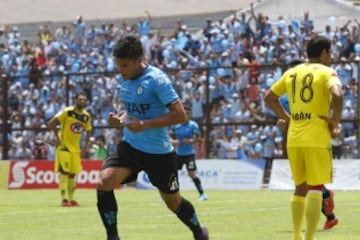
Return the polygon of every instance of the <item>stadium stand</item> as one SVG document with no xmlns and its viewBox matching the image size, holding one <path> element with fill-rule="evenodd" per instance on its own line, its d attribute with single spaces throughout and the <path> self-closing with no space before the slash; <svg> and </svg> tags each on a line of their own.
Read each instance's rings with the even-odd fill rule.
<svg viewBox="0 0 360 240">
<path fill-rule="evenodd" d="M 357 156 L 357 127 L 354 123 L 356 119 L 358 72 L 360 56 L 360 23 L 354 22 L 337 27 L 329 25 L 323 30 L 314 29 L 314 22 L 308 13 L 304 13 L 304 17 L 287 21 L 281 15 L 276 19 L 270 19 L 265 12 L 256 12 L 252 6 L 244 11 L 206 16 L 202 23 L 192 24 L 190 19 L 179 19 L 166 29 L 154 28 L 152 21 L 149 29 L 143 29 L 138 22 L 97 22 L 87 21 L 85 16 L 79 16 L 70 24 L 63 23 L 37 26 L 37 36 L 27 35 L 14 25 L 0 27 L 0 62 L 2 75 L 9 79 L 9 110 L 12 130 L 7 133 L 10 144 L 8 155 L 10 159 L 36 158 L 40 143 L 49 160 L 54 158 L 54 137 L 49 133 L 42 130 L 50 117 L 66 105 L 72 104 L 72 97 L 79 90 L 86 91 L 90 100 L 88 109 L 92 113 L 94 121 L 94 139 L 105 135 L 106 144 L 111 145 L 114 131 L 106 128 L 107 114 L 111 111 L 121 111 L 122 107 L 117 97 L 118 86 L 114 63 L 111 54 L 115 42 L 120 36 L 128 34 L 141 34 L 141 38 L 146 50 L 145 55 L 148 62 L 168 71 L 181 97 L 191 103 L 193 115 L 206 132 L 208 123 L 215 124 L 210 131 L 211 156 L 223 158 L 273 158 L 282 156 L 282 132 L 272 125 L 276 116 L 263 103 L 263 94 L 281 75 L 284 67 L 293 59 L 306 60 L 305 46 L 310 36 L 316 33 L 330 38 L 333 42 L 333 61 L 344 86 L 345 96 L 343 118 L 348 121 L 342 124 L 344 136 L 333 145 L 341 143 L 341 158 L 351 158 Z M 206 110 L 210 111 L 211 121 L 206 121 Z M 212 68 L 207 72 L 206 67 Z"/>
</svg>

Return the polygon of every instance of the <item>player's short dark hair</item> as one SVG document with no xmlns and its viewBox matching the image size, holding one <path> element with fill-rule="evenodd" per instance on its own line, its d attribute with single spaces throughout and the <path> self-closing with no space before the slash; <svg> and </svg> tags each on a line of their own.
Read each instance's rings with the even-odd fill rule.
<svg viewBox="0 0 360 240">
<path fill-rule="evenodd" d="M 304 63 L 304 61 L 299 59 L 295 59 L 291 61 L 290 62 L 288 65 L 290 67 L 294 67 L 300 64 Z"/>
<path fill-rule="evenodd" d="M 320 55 L 323 49 L 327 50 L 325 51 L 330 51 L 331 45 L 331 44 L 330 40 L 325 37 L 317 35 L 311 38 L 307 45 L 307 52 L 308 58 L 316 58 L 320 57 Z"/>
<path fill-rule="evenodd" d="M 75 99 L 76 99 L 80 96 L 85 96 L 87 99 L 87 95 L 84 91 L 81 91 L 77 92 L 74 98 Z"/>
<path fill-rule="evenodd" d="M 114 48 L 113 55 L 115 58 L 132 59 L 138 59 L 142 57 L 144 53 L 143 47 L 141 42 L 138 37 L 132 35 L 128 35 L 118 40 Z"/>
</svg>

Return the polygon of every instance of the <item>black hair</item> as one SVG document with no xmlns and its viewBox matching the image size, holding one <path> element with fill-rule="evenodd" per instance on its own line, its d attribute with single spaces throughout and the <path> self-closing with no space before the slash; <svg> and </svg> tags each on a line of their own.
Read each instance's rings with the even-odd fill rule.
<svg viewBox="0 0 360 240">
<path fill-rule="evenodd" d="M 300 64 L 304 63 L 304 61 L 299 59 L 295 59 L 291 61 L 290 62 L 288 65 L 290 67 L 294 67 Z"/>
<path fill-rule="evenodd" d="M 113 55 L 115 58 L 134 59 L 132 60 L 138 59 L 142 57 L 144 53 L 143 47 L 141 41 L 137 37 L 132 35 L 128 35 L 118 40 L 114 48 Z"/>
<path fill-rule="evenodd" d="M 81 91 L 77 93 L 76 94 L 74 98 L 76 99 L 80 96 L 85 96 L 87 98 L 88 97 L 86 93 L 83 91 Z"/>
<path fill-rule="evenodd" d="M 331 47 L 331 44 L 330 40 L 325 37 L 317 35 L 311 38 L 307 45 L 307 52 L 308 58 L 316 58 L 320 57 L 322 50 L 324 49 L 329 52 Z"/>
</svg>

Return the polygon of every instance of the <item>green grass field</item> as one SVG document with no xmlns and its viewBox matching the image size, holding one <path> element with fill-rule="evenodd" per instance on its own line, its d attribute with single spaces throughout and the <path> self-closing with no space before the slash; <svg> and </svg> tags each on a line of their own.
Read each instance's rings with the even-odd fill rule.
<svg viewBox="0 0 360 240">
<path fill-rule="evenodd" d="M 59 207 L 59 195 L 57 190 L 0 190 L 0 240 L 65 240 L 102 240 L 106 239 L 104 230 L 96 209 L 96 195 L 95 190 L 77 190 L 76 197 L 82 207 L 64 208 Z M 183 196 L 192 201 L 195 206 L 201 222 L 209 228 L 211 240 L 291 240 L 291 222 L 289 208 L 291 192 L 283 192 L 263 190 L 261 191 L 208 191 L 209 200 L 205 202 L 197 201 L 197 192 L 191 191 L 183 192 Z M 119 206 L 118 225 L 122 240 L 192 240 L 192 235 L 165 206 L 155 191 L 143 190 L 124 189 L 116 191 Z M 335 195 L 336 207 L 335 211 L 340 219 L 340 224 L 331 231 L 320 230 L 325 219 L 322 216 L 317 235 L 317 240 L 360 240 L 360 192 L 347 192 L 337 191 Z"/>
</svg>

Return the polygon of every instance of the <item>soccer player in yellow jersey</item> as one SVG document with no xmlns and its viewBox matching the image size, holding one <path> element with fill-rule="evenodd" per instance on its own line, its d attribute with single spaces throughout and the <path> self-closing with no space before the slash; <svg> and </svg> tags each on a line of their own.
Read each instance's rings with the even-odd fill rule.
<svg viewBox="0 0 360 240">
<path fill-rule="evenodd" d="M 62 199 L 61 206 L 80 206 L 73 198 L 76 186 L 75 175 L 81 172 L 82 168 L 81 163 L 81 157 L 85 154 L 88 149 L 92 126 L 91 123 L 91 115 L 84 109 L 87 104 L 87 95 L 83 92 L 81 92 L 75 95 L 74 103 L 75 102 L 74 106 L 67 107 L 55 115 L 48 123 L 49 128 L 53 130 L 57 138 L 57 144 L 54 171 L 59 172 L 60 176 L 59 187 Z M 86 133 L 84 146 L 81 150 L 80 142 L 84 131 Z M 60 124 L 60 130 L 56 129 L 58 124 Z"/>
<path fill-rule="evenodd" d="M 293 240 L 302 240 L 302 222 L 305 215 L 306 223 L 305 240 L 313 240 L 316 229 L 319 221 L 322 204 L 322 190 L 325 184 L 332 181 L 332 174 L 331 137 L 338 133 L 337 127 L 340 120 L 343 96 L 340 81 L 335 70 L 329 67 L 331 56 L 331 43 L 327 38 L 320 36 L 314 36 L 308 43 L 307 47 L 308 63 L 304 63 L 288 70 L 283 75 L 270 89 L 265 96 L 265 101 L 268 105 L 278 116 L 289 124 L 287 139 L 287 151 L 295 186 L 295 192 L 291 199 L 291 208 L 293 227 Z M 288 93 L 290 114 L 279 104 L 279 97 Z"/>
</svg>

